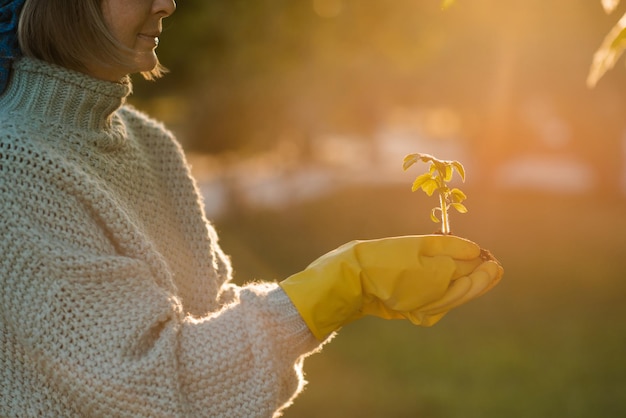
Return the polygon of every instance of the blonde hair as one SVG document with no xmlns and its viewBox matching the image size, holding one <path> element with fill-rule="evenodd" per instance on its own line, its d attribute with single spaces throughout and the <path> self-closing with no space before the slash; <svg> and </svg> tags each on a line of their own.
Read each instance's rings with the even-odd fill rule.
<svg viewBox="0 0 626 418">
<path fill-rule="evenodd" d="M 105 67 L 115 64 L 128 64 L 129 58 L 125 53 L 128 49 L 115 39 L 105 23 L 101 7 L 102 0 L 26 0 L 21 13 L 18 29 L 18 37 L 21 50 L 24 55 L 30 56 L 77 71 L 85 71 L 87 62 L 92 62 Z M 156 67 L 150 71 L 141 73 L 145 79 L 153 80 L 162 76 L 167 70 L 157 61 Z"/>
</svg>

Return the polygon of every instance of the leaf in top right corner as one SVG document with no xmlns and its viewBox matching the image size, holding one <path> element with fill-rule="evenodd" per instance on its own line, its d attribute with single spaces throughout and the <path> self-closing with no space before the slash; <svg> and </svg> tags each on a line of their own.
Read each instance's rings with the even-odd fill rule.
<svg viewBox="0 0 626 418">
<path fill-rule="evenodd" d="M 601 2 L 604 9 L 607 14 L 611 13 L 616 9 L 620 2 L 620 0 L 602 0 Z"/>
<path fill-rule="evenodd" d="M 598 50 L 594 53 L 591 67 L 588 75 L 587 82 L 588 87 L 593 88 L 606 72 L 614 67 L 615 64 L 619 59 L 626 47 L 626 13 L 616 24 L 606 36 Z"/>
</svg>

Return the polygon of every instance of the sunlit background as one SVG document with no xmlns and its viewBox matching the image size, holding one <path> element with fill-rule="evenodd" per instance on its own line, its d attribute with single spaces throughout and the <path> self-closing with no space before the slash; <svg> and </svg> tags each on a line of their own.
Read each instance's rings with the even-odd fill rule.
<svg viewBox="0 0 626 418">
<path fill-rule="evenodd" d="M 598 0 L 458 0 L 444 11 L 439 0 L 180 0 L 176 14 L 166 21 L 159 56 L 172 73 L 155 84 L 136 80 L 132 103 L 167 123 L 183 144 L 224 247 L 232 257 L 238 284 L 253 279 L 278 280 L 305 267 L 311 260 L 349 240 L 434 232 L 437 226 L 428 219 L 435 200 L 410 191 L 411 182 L 427 165 L 402 172 L 403 155 L 418 152 L 461 161 L 467 169 L 466 191 L 468 214 L 451 214 L 453 233 L 472 239 L 492 251 L 505 267 L 504 281 L 485 297 L 453 312 L 431 329 L 416 328 L 406 323 L 367 319 L 346 327 L 323 352 L 308 359 L 304 366 L 310 385 L 284 417 L 626 417 L 626 129 L 626 72 L 622 62 L 591 90 L 584 84 L 595 51 L 620 14 L 606 16 Z"/>
</svg>

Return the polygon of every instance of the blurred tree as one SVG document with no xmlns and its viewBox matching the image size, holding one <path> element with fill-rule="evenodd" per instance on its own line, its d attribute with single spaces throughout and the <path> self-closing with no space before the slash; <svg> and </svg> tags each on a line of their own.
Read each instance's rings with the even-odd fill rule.
<svg viewBox="0 0 626 418">
<path fill-rule="evenodd" d="M 187 151 L 212 152 L 265 149 L 283 138 L 307 148 L 306 144 L 321 133 L 346 134 L 366 140 L 373 137 L 396 107 L 411 111 L 421 108 L 445 107 L 460 116 L 463 139 L 481 161 L 499 161 L 520 153 L 538 151 L 545 146 L 528 121 L 528 112 L 536 103 L 553 108 L 555 117 L 568 126 L 568 150 L 577 152 L 609 173 L 620 162 L 619 143 L 625 128 L 619 116 L 626 108 L 626 98 L 619 94 L 626 86 L 626 77 L 605 75 L 602 83 L 591 92 L 585 86 L 590 58 L 610 19 L 596 1 L 576 0 L 505 2 L 498 0 L 455 1 L 450 8 L 449 1 L 381 0 L 202 0 L 181 2 L 175 15 L 166 20 L 163 41 L 159 48 L 160 58 L 173 72 L 158 83 L 158 89 L 137 79 L 134 99 L 159 109 L 147 109 L 176 129 Z M 602 147 L 597 145 L 596 137 L 604 140 Z"/>
<path fill-rule="evenodd" d="M 381 0 L 320 0 L 295 2 L 288 0 L 218 0 L 207 2 L 189 2 L 179 9 L 167 25 L 160 53 L 162 60 L 176 77 L 168 76 L 163 82 L 159 94 L 166 92 L 183 94 L 193 103 L 186 118 L 189 149 L 214 152 L 245 147 L 265 147 L 279 137 L 304 138 L 323 131 L 346 131 L 367 136 L 377 127 L 382 110 L 396 96 L 411 98 L 419 90 L 416 79 L 442 46 L 443 28 L 436 23 L 440 13 L 437 2 L 418 2 L 401 0 L 391 3 Z M 418 24 L 414 16 L 423 16 Z M 137 94 L 145 94 L 141 86 Z"/>
</svg>

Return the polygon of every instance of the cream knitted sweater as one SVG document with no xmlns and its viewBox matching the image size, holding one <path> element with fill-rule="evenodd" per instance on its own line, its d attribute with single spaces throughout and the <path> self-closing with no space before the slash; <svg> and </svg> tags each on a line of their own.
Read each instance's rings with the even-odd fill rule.
<svg viewBox="0 0 626 418">
<path fill-rule="evenodd" d="M 0 417 L 276 417 L 303 386 L 301 367 L 303 357 L 319 346 L 284 293 L 274 284 L 256 284 L 241 288 L 230 284 L 230 263 L 218 246 L 215 232 L 204 216 L 200 199 L 180 148 L 167 129 L 124 103 L 131 84 L 102 82 L 28 57 L 16 62 L 10 83 L 0 102 Z"/>
</svg>

